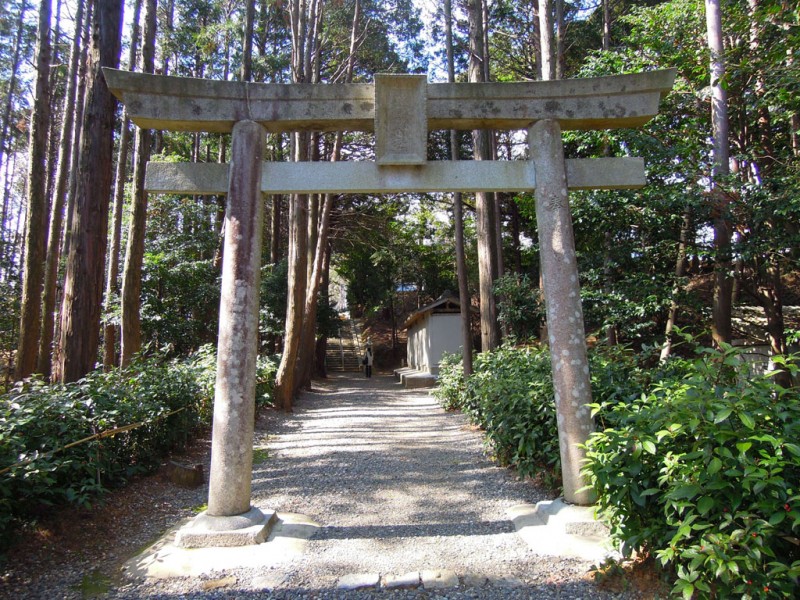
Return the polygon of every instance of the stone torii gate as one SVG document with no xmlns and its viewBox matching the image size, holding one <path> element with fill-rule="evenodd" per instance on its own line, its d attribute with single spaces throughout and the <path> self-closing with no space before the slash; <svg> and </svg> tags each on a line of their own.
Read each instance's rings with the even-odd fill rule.
<svg viewBox="0 0 800 600">
<path fill-rule="evenodd" d="M 657 114 L 659 101 L 673 86 L 674 69 L 600 78 L 518 83 L 428 84 L 424 75 L 375 75 L 375 84 L 267 84 L 168 77 L 103 69 L 109 88 L 126 105 L 129 117 L 140 127 L 182 131 L 233 132 L 231 164 L 148 163 L 145 187 L 151 193 L 228 194 L 227 204 L 208 510 L 179 532 L 177 543 L 184 546 L 239 545 L 264 541 L 274 516 L 251 506 L 251 485 L 255 371 L 258 324 L 258 296 L 263 208 L 260 194 L 535 191 L 537 223 L 554 384 L 565 500 L 578 504 L 592 503 L 579 474 L 583 453 L 577 446 L 586 441 L 593 428 L 589 373 L 568 190 L 638 188 L 646 183 L 642 158 L 564 159 L 561 131 L 640 127 Z M 341 130 L 374 131 L 376 162 L 264 163 L 265 132 L 331 131 Z M 430 129 L 528 129 L 529 161 L 427 161 L 427 136 Z"/>
</svg>

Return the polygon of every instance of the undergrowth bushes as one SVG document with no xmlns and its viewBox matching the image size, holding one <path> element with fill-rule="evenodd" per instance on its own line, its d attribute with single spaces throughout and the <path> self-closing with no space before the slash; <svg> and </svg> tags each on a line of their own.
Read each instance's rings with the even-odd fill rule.
<svg viewBox="0 0 800 600">
<path fill-rule="evenodd" d="M 770 376 L 753 376 L 737 350 L 727 347 L 718 351 L 699 347 L 696 359 L 675 358 L 661 365 L 650 356 L 601 347 L 590 352 L 596 433 L 591 436 L 584 473 L 596 492 L 602 517 L 609 523 L 614 540 L 627 555 L 655 556 L 675 579 L 674 593 L 687 598 L 793 598 L 800 584 L 800 391 L 778 387 Z M 505 347 L 476 357 L 473 376 L 464 382 L 459 356 L 448 357 L 441 367 L 437 397 L 445 408 L 462 410 L 483 429 L 487 442 L 500 463 L 514 466 L 522 476 L 560 468 L 549 357 L 546 349 Z M 797 374 L 797 356 L 788 361 L 776 356 L 774 361 Z"/>
<path fill-rule="evenodd" d="M 126 369 L 108 372 L 96 371 L 76 383 L 51 385 L 35 379 L 19 383 L 0 399 L 0 539 L 8 540 L 14 521 L 39 516 L 51 505 L 68 504 L 88 506 L 107 490 L 122 483 L 134 474 L 152 470 L 168 452 L 184 446 L 199 426 L 210 423 L 216 363 L 214 348 L 207 345 L 189 359 L 164 361 L 158 357 L 138 360 Z M 274 360 L 259 359 L 257 403 L 263 404 L 269 401 L 275 370 Z"/>
<path fill-rule="evenodd" d="M 588 461 L 584 471 L 598 495 L 598 506 L 625 554 L 651 554 L 676 574 L 675 593 L 690 597 L 743 598 L 795 597 L 800 575 L 800 444 L 800 395 L 796 389 L 782 389 L 768 376 L 752 377 L 745 362 L 728 346 L 720 351 L 704 349 L 697 359 L 674 361 L 685 375 L 661 380 L 632 402 L 599 402 L 593 406 L 600 426 L 588 443 Z"/>
<path fill-rule="evenodd" d="M 544 472 L 549 476 L 559 477 L 560 461 L 549 352 L 547 348 L 502 346 L 495 351 L 477 354 L 474 359 L 473 376 L 465 381 L 460 355 L 446 355 L 440 366 L 438 387 L 433 392 L 445 410 L 461 410 L 469 417 L 470 421 L 484 430 L 485 440 L 500 464 L 512 466 L 523 476 L 532 476 Z M 618 347 L 609 349 L 604 347 L 590 353 L 593 398 L 630 399 L 640 394 L 651 374 L 638 367 L 634 354 Z"/>
</svg>

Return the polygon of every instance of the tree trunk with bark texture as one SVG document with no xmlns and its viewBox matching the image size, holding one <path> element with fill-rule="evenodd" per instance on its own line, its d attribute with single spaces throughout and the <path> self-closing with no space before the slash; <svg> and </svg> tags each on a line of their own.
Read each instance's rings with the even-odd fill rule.
<svg viewBox="0 0 800 600">
<path fill-rule="evenodd" d="M 680 290 L 681 281 L 685 274 L 686 270 L 686 257 L 692 221 L 691 210 L 688 206 L 684 211 L 680 235 L 680 239 L 676 261 L 675 276 L 675 285 L 672 292 L 673 296 L 671 303 L 665 330 L 665 341 L 660 354 L 660 360 L 664 361 L 670 356 L 672 347 L 672 333 L 677 317 L 678 306 L 677 301 L 677 296 Z"/>
<path fill-rule="evenodd" d="M 493 285 L 497 275 L 495 254 L 496 250 L 494 208 L 490 193 L 476 193 L 476 221 L 477 226 L 480 308 L 482 351 L 492 350 L 499 345 L 500 339 Z M 470 49 L 469 82 L 483 82 L 485 73 L 483 62 L 484 51 L 483 46 L 483 21 L 481 0 L 469 0 L 468 7 Z M 489 136 L 487 131 L 477 130 L 473 132 L 473 156 L 475 160 L 490 160 L 491 150 Z"/>
<path fill-rule="evenodd" d="M 727 97 L 724 81 L 726 67 L 725 62 L 720 0 L 705 0 L 708 42 L 710 53 L 710 63 L 712 98 L 711 114 L 713 131 L 714 164 L 712 177 L 713 185 L 711 196 L 714 234 L 715 262 L 715 282 L 714 289 L 712 335 L 715 343 L 730 343 L 732 334 L 731 328 L 732 294 L 733 281 L 731 274 L 732 267 L 731 248 L 732 227 L 728 213 L 729 199 L 720 181 L 729 175 L 729 131 Z"/>
<path fill-rule="evenodd" d="M 553 79 L 555 75 L 555 68 L 553 57 L 553 33 L 552 0 L 538 0 L 538 10 L 540 34 L 541 57 L 540 76 L 543 81 L 548 81 Z"/>
<path fill-rule="evenodd" d="M 120 362 L 123 367 L 129 364 L 134 355 L 141 350 L 141 286 L 148 198 L 144 186 L 145 167 L 149 159 L 152 136 L 150 129 L 136 128 L 136 154 L 134 160 L 134 169 L 132 203 L 122 284 L 121 327 L 121 351 Z M 144 36 L 142 47 L 142 72 L 151 74 L 154 70 L 156 15 L 156 0 L 146 0 Z"/>
<path fill-rule="evenodd" d="M 471 296 L 469 292 L 464 235 L 462 193 L 456 192 L 453 196 L 453 208 L 456 250 L 457 275 L 459 292 L 462 342 L 461 346 L 463 371 L 465 377 L 471 376 L 473 370 L 472 363 Z M 445 0 L 445 14 L 446 44 L 448 75 L 448 82 L 455 82 L 452 26 L 452 0 Z M 458 160 L 458 139 L 456 130 L 450 130 L 450 160 Z"/>
<path fill-rule="evenodd" d="M 28 177 L 28 206 L 26 222 L 25 266 L 23 280 L 19 341 L 16 360 L 16 378 L 21 379 L 30 376 L 36 368 L 41 326 L 41 305 L 44 270 L 48 204 L 46 196 L 47 172 L 48 128 L 50 116 L 50 98 L 49 83 L 51 52 L 50 39 L 51 0 L 42 0 L 40 6 L 36 53 L 37 73 L 30 129 Z"/>
<path fill-rule="evenodd" d="M 114 301 L 119 292 L 119 259 L 121 246 L 122 216 L 124 208 L 125 186 L 127 177 L 128 161 L 131 134 L 130 123 L 127 113 L 127 107 L 123 107 L 122 125 L 117 162 L 112 215 L 112 228 L 108 258 L 104 312 L 106 316 L 103 330 L 104 354 L 104 367 L 107 371 L 117 365 L 116 339 L 118 326 L 110 316 L 113 309 Z M 142 0 L 135 0 L 134 7 L 131 36 L 131 44 L 129 50 L 128 69 L 133 72 L 136 67 L 136 59 L 140 35 L 139 20 Z"/>
<path fill-rule="evenodd" d="M 61 320 L 61 349 L 56 376 L 60 381 L 69 382 L 81 378 L 94 367 L 98 351 L 104 268 L 107 240 L 108 216 L 112 182 L 114 121 L 116 101 L 106 85 L 100 69 L 104 66 L 117 68 L 119 63 L 123 6 L 122 0 L 105 0 L 97 4 L 93 21 L 91 64 L 87 72 L 87 98 L 83 122 L 77 187 Z"/>
<path fill-rule="evenodd" d="M 55 188 L 51 211 L 43 293 L 43 305 L 42 328 L 39 350 L 37 371 L 47 378 L 51 375 L 57 291 L 56 287 L 59 261 L 64 210 L 67 193 L 67 187 L 70 168 L 74 121 L 74 111 L 77 81 L 78 59 L 81 51 L 80 43 L 84 11 L 84 0 L 79 0 L 76 11 L 75 22 L 75 30 L 70 52 L 70 63 L 67 79 L 67 88 L 64 100 L 62 129 L 60 135 L 58 165 L 55 182 Z"/>
</svg>

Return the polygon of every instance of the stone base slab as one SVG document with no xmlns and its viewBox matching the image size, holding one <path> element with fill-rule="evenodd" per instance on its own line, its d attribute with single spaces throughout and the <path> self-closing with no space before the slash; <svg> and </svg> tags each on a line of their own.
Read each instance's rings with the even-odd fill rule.
<svg viewBox="0 0 800 600">
<path fill-rule="evenodd" d="M 199 514 L 186 525 L 177 531 L 175 542 L 176 546 L 184 548 L 229 547 L 253 545 L 263 543 L 268 537 L 272 527 L 277 520 L 276 511 L 266 511 L 266 514 L 254 506 L 249 511 L 240 515 L 230 516 L 211 516 L 205 511 Z"/>
<path fill-rule="evenodd" d="M 536 504 L 520 504 L 509 509 L 508 514 L 521 538 L 529 545 L 534 552 L 545 555 L 572 557 L 599 563 L 616 554 L 610 543 L 607 527 L 594 517 L 594 508 L 569 504 L 560 499 L 550 501 L 543 501 Z"/>
<path fill-rule="evenodd" d="M 133 580 L 193 577 L 213 577 L 217 574 L 240 569 L 254 569 L 269 577 L 269 581 L 255 582 L 263 587 L 274 587 L 286 577 L 283 567 L 303 553 L 309 540 L 320 526 L 307 516 L 290 513 L 278 513 L 278 519 L 265 543 L 248 546 L 182 548 L 175 545 L 176 533 L 181 527 L 176 527 L 167 532 L 157 542 L 126 562 L 123 568 L 124 576 Z"/>
</svg>

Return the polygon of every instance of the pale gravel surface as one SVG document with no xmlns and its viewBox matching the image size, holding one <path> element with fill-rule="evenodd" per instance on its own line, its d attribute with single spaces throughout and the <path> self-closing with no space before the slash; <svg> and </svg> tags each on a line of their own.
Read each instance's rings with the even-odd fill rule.
<svg viewBox="0 0 800 600">
<path fill-rule="evenodd" d="M 203 590 L 209 579 L 186 578 L 161 581 L 121 582 L 108 596 L 115 598 L 453 598 L 552 598 L 567 599 L 634 598 L 633 593 L 614 593 L 598 589 L 587 576 L 590 563 L 537 555 L 517 535 L 505 512 L 510 506 L 547 499 L 547 493 L 530 482 L 517 481 L 509 470 L 497 467 L 485 455 L 480 433 L 471 429 L 462 415 L 444 412 L 426 390 L 404 390 L 386 373 L 367 381 L 354 375 L 333 377 L 299 399 L 291 416 L 271 411 L 258 423 L 256 446 L 269 447 L 269 459 L 254 469 L 253 503 L 261 507 L 306 515 L 321 525 L 299 558 L 266 569 L 242 569 L 214 575 L 211 579 L 229 577 L 229 585 L 219 590 Z M 412 589 L 399 591 L 380 589 L 345 592 L 335 588 L 342 576 L 360 573 L 377 573 L 383 577 L 425 570 L 449 570 L 462 577 L 459 587 L 440 590 Z M 479 577 L 480 585 L 464 581 L 464 577 Z M 69 597 L 58 593 L 48 597 Z"/>
</svg>

